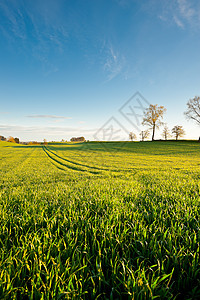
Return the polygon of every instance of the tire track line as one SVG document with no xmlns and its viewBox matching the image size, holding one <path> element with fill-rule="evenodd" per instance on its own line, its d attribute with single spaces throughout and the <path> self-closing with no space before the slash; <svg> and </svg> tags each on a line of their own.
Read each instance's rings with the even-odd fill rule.
<svg viewBox="0 0 200 300">
<path fill-rule="evenodd" d="M 53 157 L 53 156 L 49 154 L 48 149 L 45 147 L 43 147 L 43 149 L 46 154 L 50 159 L 51 161 L 54 165 L 55 166 L 60 169 L 66 171 L 68 169 L 75 171 L 84 172 L 91 172 L 89 173 L 97 174 L 97 171 L 96 173 L 81 169 L 74 166 L 70 166 L 65 164 L 61 162 L 57 159 Z M 53 163 L 53 161 L 57 163 L 59 166 L 59 167 L 54 164 L 56 163 Z M 63 167 L 65 168 L 62 168 Z"/>
<path fill-rule="evenodd" d="M 77 165 L 91 169 L 95 169 L 100 171 L 105 170 L 103 171 L 108 171 L 108 169 L 106 168 L 93 167 L 88 165 L 83 164 L 76 162 L 74 162 L 68 159 L 62 157 L 55 153 L 51 150 L 49 148 L 45 147 L 46 150 L 57 157 L 72 164 Z M 98 173 L 100 172 L 95 172 Z"/>
</svg>

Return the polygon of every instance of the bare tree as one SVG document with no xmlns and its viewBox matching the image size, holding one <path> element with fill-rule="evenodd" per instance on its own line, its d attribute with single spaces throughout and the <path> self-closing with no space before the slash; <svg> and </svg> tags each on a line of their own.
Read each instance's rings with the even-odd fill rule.
<svg viewBox="0 0 200 300">
<path fill-rule="evenodd" d="M 150 129 L 152 129 L 152 142 L 154 139 L 155 133 L 155 129 L 161 127 L 159 126 L 163 125 L 163 122 L 161 122 L 161 119 L 163 119 L 163 115 L 166 110 L 167 109 L 163 107 L 165 106 L 159 106 L 156 104 L 154 105 L 150 104 L 149 108 L 144 112 L 144 116 L 142 124 L 145 125 L 150 126 Z"/>
<path fill-rule="evenodd" d="M 137 137 L 135 133 L 131 132 L 129 134 L 129 139 L 132 141 L 137 139 Z"/>
<path fill-rule="evenodd" d="M 168 127 L 168 126 L 165 124 L 162 134 L 162 135 L 166 141 L 171 135 Z"/>
<path fill-rule="evenodd" d="M 177 138 L 184 136 L 185 134 L 185 132 L 182 126 L 177 125 L 175 126 L 174 126 L 172 130 L 172 133 L 175 137 L 177 141 L 179 139 Z"/>
<path fill-rule="evenodd" d="M 149 130 L 143 130 L 145 131 L 141 131 L 140 134 L 141 140 L 143 141 L 148 138 L 150 133 L 149 134 Z"/>
<path fill-rule="evenodd" d="M 194 98 L 189 100 L 187 103 L 187 111 L 184 113 L 187 119 L 191 120 L 191 119 L 198 123 L 200 126 L 200 97 L 196 96 Z"/>
</svg>

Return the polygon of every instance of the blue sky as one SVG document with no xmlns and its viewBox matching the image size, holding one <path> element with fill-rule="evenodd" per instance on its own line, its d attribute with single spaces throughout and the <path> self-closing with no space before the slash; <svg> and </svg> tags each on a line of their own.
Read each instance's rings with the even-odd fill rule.
<svg viewBox="0 0 200 300">
<path fill-rule="evenodd" d="M 119 131 L 120 125 L 124 130 L 124 138 L 127 138 L 127 132 L 133 131 L 138 135 L 141 125 L 134 126 L 136 120 L 131 122 L 120 113 L 120 108 L 138 91 L 149 103 L 163 105 L 168 109 L 164 119 L 170 129 L 175 125 L 182 125 L 187 133 L 186 138 L 198 138 L 200 134 L 200 128 L 193 123 L 186 120 L 183 113 L 186 109 L 186 102 L 196 95 L 200 95 L 200 2 L 195 0 L 84 0 L 34 0 L 0 0 L 0 97 L 1 101 L 0 120 L 0 135 L 9 136 L 16 136 L 23 140 L 54 140 L 69 139 L 73 136 L 83 135 L 88 139 L 93 140 L 101 128 L 113 128 Z M 156 138 L 160 138 L 161 130 L 156 132 Z M 113 123 L 113 118 L 118 121 Z"/>
</svg>

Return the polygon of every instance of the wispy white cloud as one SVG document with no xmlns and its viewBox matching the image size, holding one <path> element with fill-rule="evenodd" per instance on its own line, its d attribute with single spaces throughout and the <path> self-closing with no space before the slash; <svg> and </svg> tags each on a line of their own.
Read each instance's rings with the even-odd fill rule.
<svg viewBox="0 0 200 300">
<path fill-rule="evenodd" d="M 105 72 L 107 77 L 107 81 L 111 81 L 113 79 L 117 76 L 121 74 L 125 65 L 125 57 L 116 50 L 110 42 L 108 45 L 104 42 L 102 49 L 103 57 L 103 68 Z"/>
<path fill-rule="evenodd" d="M 47 127 L 43 126 L 28 126 L 8 125 L 0 125 L 0 127 L 1 135 L 8 136 L 16 136 L 20 138 L 20 140 L 35 140 L 42 141 L 45 136 L 49 140 L 58 140 L 62 138 L 69 138 L 73 136 L 79 136 L 83 135 L 87 138 L 92 136 L 98 129 L 99 128 L 67 127 L 51 126 Z"/>
<path fill-rule="evenodd" d="M 174 21 L 178 27 L 183 28 L 184 28 L 184 26 L 183 22 L 179 21 L 181 20 L 176 16 L 173 17 Z"/>
<path fill-rule="evenodd" d="M 121 6 L 122 8 L 126 8 L 134 2 L 136 0 L 115 0 L 117 4 Z"/>
<path fill-rule="evenodd" d="M 13 34 L 13 36 L 23 39 L 28 39 L 31 33 L 31 38 L 35 38 L 39 42 L 45 42 L 43 43 L 51 42 L 59 47 L 63 44 L 63 38 L 68 38 L 68 33 L 65 24 L 59 21 L 59 10 L 62 11 L 62 6 L 58 2 L 54 1 L 45 1 L 37 3 L 34 5 L 26 5 L 21 1 L 12 0 L 12 4 L 4 2 L 5 3 L 0 2 L 0 8 L 8 21 L 4 29 Z M 27 27 L 28 22 L 32 28 L 31 32 Z M 49 9 L 49 6 L 53 6 L 52 9 Z M 40 30 L 42 25 L 42 31 Z"/>
<path fill-rule="evenodd" d="M 0 9 L 6 20 L 0 24 L 0 31 L 6 39 L 6 40 L 15 45 L 15 51 L 24 51 L 25 55 L 28 53 L 37 60 L 40 61 L 43 69 L 44 75 L 47 75 L 58 71 L 58 66 L 55 65 L 55 62 L 49 59 L 49 54 L 53 52 L 58 55 L 64 51 L 68 37 L 67 23 L 61 21 L 62 1 L 49 1 L 45 0 L 41 2 L 37 0 L 33 2 L 28 1 L 27 4 L 20 0 L 13 0 L 12 2 L 0 1 Z M 19 49 L 17 49 L 17 45 L 19 45 Z M 32 51 L 30 54 L 30 47 Z M 18 43 L 15 43 L 17 39 Z"/>
<path fill-rule="evenodd" d="M 30 115 L 25 117 L 32 118 L 38 118 L 53 119 L 73 119 L 70 117 L 59 116 L 53 115 Z"/>
<path fill-rule="evenodd" d="M 161 14 L 162 15 L 158 15 L 158 18 L 163 21 L 167 21 L 167 20 L 166 16 L 165 16 Z"/>
<path fill-rule="evenodd" d="M 80 129 L 79 127 L 71 127 L 51 126 L 47 127 L 41 126 L 27 126 L 9 125 L 0 125 L 0 130 L 13 131 L 33 132 L 35 131 L 40 132 L 45 132 L 46 134 L 47 130 L 50 134 L 52 131 L 57 132 L 68 132 L 68 131 L 72 132 L 76 132 L 76 133 L 80 131 Z M 81 128 L 84 132 L 93 132 L 99 129 L 96 128 L 91 129 L 85 128 Z"/>
<path fill-rule="evenodd" d="M 25 24 L 23 20 L 23 16 L 19 9 L 11 10 L 9 8 L 4 1 L 4 3 L 0 2 L 0 7 L 4 13 L 8 21 L 9 27 L 9 29 L 14 36 L 23 40 L 26 39 L 26 35 Z M 5 28 L 4 26 L 4 30 L 5 32 Z"/>
<path fill-rule="evenodd" d="M 194 1 L 193 4 L 191 0 L 190 1 L 186 0 L 177 0 L 179 8 L 180 13 L 182 16 L 184 18 L 190 21 L 194 16 L 195 14 L 195 8 L 191 6 L 194 5 Z"/>
<path fill-rule="evenodd" d="M 173 21 L 179 28 L 184 29 L 185 29 L 187 25 L 189 25 L 193 28 L 199 28 L 200 26 L 200 3 L 199 1 L 191 0 L 163 0 L 160 7 L 161 9 L 158 16 L 161 20 L 165 22 L 169 22 Z"/>
<path fill-rule="evenodd" d="M 96 26 L 97 30 L 97 35 L 93 36 L 95 29 L 91 30 L 83 16 L 78 9 L 65 9 L 72 5 L 67 6 L 66 1 L 62 0 L 55 1 L 53 0 L 45 0 L 25 1 L 21 0 L 3 1 L 0 0 L 0 11 L 5 19 L 0 25 L 0 33 L 3 34 L 5 39 L 13 45 L 12 49 L 16 51 L 22 52 L 35 60 L 40 62 L 42 72 L 44 76 L 54 73 L 59 71 L 62 55 L 66 62 L 68 47 L 73 38 L 81 49 L 83 53 L 90 65 L 95 64 L 98 60 L 99 68 L 103 69 L 106 78 L 108 82 L 117 76 L 122 73 L 125 63 L 124 53 L 120 52 L 119 45 L 115 46 L 111 41 L 104 43 L 102 52 L 99 60 L 99 44 L 101 44 L 101 37 L 98 36 L 98 26 Z M 123 6 L 128 4 L 129 0 L 117 0 L 119 4 Z M 93 47 L 93 52 L 88 50 L 88 40 Z"/>
</svg>

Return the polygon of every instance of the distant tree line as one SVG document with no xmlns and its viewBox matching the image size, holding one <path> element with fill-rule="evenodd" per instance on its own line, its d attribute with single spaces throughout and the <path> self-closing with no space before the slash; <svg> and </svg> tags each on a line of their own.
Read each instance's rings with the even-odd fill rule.
<svg viewBox="0 0 200 300">
<path fill-rule="evenodd" d="M 152 141 L 154 141 L 155 134 L 155 130 L 161 128 L 159 127 L 164 125 L 162 136 L 167 141 L 170 137 L 174 137 L 177 141 L 179 137 L 183 137 L 185 134 L 185 130 L 184 132 L 183 126 L 179 125 L 174 126 L 171 131 L 171 134 L 167 124 L 162 122 L 163 116 L 167 109 L 163 106 L 158 106 L 157 104 L 153 105 L 151 103 L 149 107 L 144 113 L 144 115 L 142 125 L 144 125 L 148 126 L 148 129 L 144 130 L 143 129 L 140 133 L 141 142 L 148 138 L 150 134 L 150 130 L 152 130 Z M 200 124 L 200 98 L 199 96 L 195 96 L 194 98 L 189 100 L 187 103 L 187 109 L 185 113 L 184 113 L 187 119 L 195 121 L 199 126 Z M 137 139 L 137 137 L 135 133 L 130 131 L 129 135 L 129 139 L 132 141 Z"/>
<path fill-rule="evenodd" d="M 15 138 L 11 136 L 10 136 L 7 138 L 3 136 L 0 136 L 0 141 L 5 141 L 19 144 L 28 145 L 38 145 L 42 144 L 36 141 L 24 142 L 20 142 L 19 138 Z"/>
<path fill-rule="evenodd" d="M 41 143 L 36 141 L 29 141 L 31 142 L 24 143 L 22 144 L 33 145 L 41 145 Z"/>
<path fill-rule="evenodd" d="M 82 136 L 80 137 L 73 137 L 69 140 L 72 142 L 85 142 L 85 138 Z"/>
<path fill-rule="evenodd" d="M 15 138 L 11 136 L 10 136 L 7 138 L 3 136 L 0 136 L 0 141 L 5 141 L 9 142 L 18 143 L 19 145 L 19 138 Z"/>
</svg>

